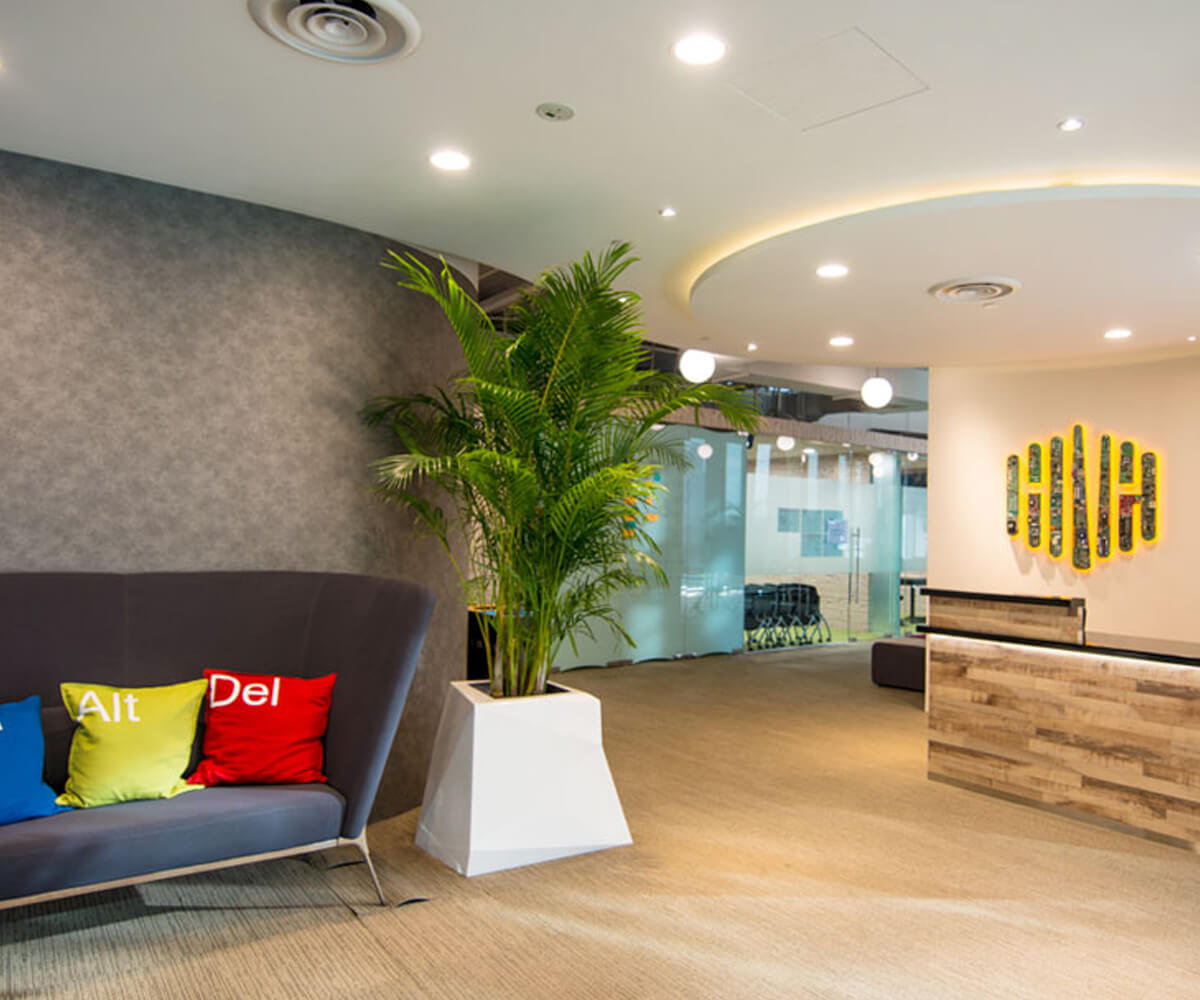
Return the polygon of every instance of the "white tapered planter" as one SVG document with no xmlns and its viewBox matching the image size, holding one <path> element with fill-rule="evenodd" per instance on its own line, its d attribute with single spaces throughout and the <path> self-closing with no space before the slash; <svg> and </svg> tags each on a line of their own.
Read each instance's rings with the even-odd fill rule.
<svg viewBox="0 0 1200 1000">
<path fill-rule="evenodd" d="M 471 876 L 633 843 L 602 746 L 600 701 L 588 693 L 552 684 L 555 693 L 530 697 L 494 699 L 474 682 L 452 682 L 437 732 L 415 844 L 463 875 Z"/>
</svg>

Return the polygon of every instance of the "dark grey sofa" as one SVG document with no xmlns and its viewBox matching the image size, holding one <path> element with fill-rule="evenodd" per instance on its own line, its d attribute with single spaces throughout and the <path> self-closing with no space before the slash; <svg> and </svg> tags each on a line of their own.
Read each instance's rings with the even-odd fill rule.
<svg viewBox="0 0 1200 1000">
<path fill-rule="evenodd" d="M 0 827 L 0 908 L 337 846 L 353 845 L 361 851 L 381 902 L 385 900 L 367 850 L 365 828 L 432 612 L 433 596 L 426 588 L 400 581 L 344 574 L 287 572 L 182 572 L 137 574 L 59 573 L 0 573 L 0 703 L 40 694 L 46 740 L 46 780 L 58 791 L 63 787 L 73 722 L 62 707 L 57 684 L 67 680 L 137 686 L 163 685 L 200 677 L 205 667 L 311 677 L 338 672 L 325 743 L 327 784 L 212 787 L 172 798 L 77 810 Z"/>
</svg>

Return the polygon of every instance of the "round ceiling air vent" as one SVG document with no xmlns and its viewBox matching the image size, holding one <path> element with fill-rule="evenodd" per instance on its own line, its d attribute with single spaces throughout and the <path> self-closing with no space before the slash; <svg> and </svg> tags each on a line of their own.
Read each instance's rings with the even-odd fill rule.
<svg viewBox="0 0 1200 1000">
<path fill-rule="evenodd" d="M 988 276 L 953 280 L 935 284 L 928 289 L 928 293 L 939 300 L 952 303 L 985 304 L 1010 296 L 1020 289 L 1021 283 L 1014 278 Z"/>
<path fill-rule="evenodd" d="M 413 14 L 398 0 L 286 0 L 249 0 L 249 12 L 264 31 L 293 48 L 310 55 L 339 62 L 371 62 L 407 54 L 418 44 L 421 30 Z"/>
</svg>

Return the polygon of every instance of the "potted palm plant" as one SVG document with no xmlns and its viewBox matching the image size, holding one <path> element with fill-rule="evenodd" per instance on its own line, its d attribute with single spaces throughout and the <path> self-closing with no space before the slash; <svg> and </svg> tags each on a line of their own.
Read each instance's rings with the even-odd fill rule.
<svg viewBox="0 0 1200 1000">
<path fill-rule="evenodd" d="M 448 727 L 469 725 L 478 707 L 491 700 L 523 701 L 506 713 L 514 718 L 532 710 L 531 702 L 555 701 L 562 712 L 578 693 L 560 686 L 552 699 L 531 699 L 547 692 L 548 673 L 563 642 L 606 625 L 629 640 L 609 599 L 616 591 L 665 579 L 644 524 L 661 485 L 653 480 L 658 466 L 685 462 L 678 447 L 663 440 L 660 421 L 682 409 L 714 404 L 735 428 L 751 430 L 757 423 L 750 400 L 728 386 L 686 383 L 680 376 L 647 369 L 636 297 L 613 286 L 633 260 L 628 244 L 618 243 L 565 267 L 548 271 L 508 310 L 499 329 L 443 265 L 439 273 L 414 256 L 390 252 L 383 265 L 400 272 L 399 286 L 430 296 L 440 305 L 463 349 L 468 370 L 451 385 L 435 392 L 373 398 L 362 409 L 366 423 L 390 427 L 401 450 L 373 464 L 381 497 L 407 508 L 447 552 L 484 633 L 495 630 L 495 653 L 489 649 L 489 686 L 484 693 L 460 682 L 443 712 L 418 839 L 443 841 L 459 835 L 434 831 L 439 799 L 471 796 L 471 814 L 481 814 L 478 763 L 454 760 L 454 737 L 441 735 Z M 527 745 L 525 761 L 546 762 L 545 751 Z M 595 712 L 595 744 L 601 759 L 598 703 Z M 445 787 L 466 782 L 466 792 L 448 792 Z M 445 860 L 456 850 L 432 851 Z"/>
</svg>

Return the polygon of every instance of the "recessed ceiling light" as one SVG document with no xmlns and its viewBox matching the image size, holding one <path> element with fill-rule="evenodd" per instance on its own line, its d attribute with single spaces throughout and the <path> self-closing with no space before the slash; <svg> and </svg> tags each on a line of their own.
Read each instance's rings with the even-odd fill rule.
<svg viewBox="0 0 1200 1000">
<path fill-rule="evenodd" d="M 429 156 L 429 162 L 438 169 L 446 171 L 462 171 L 468 169 L 472 161 L 468 155 L 458 150 L 450 149 L 437 150 Z"/>
<path fill-rule="evenodd" d="M 1197 335 L 1190 335 L 1186 338 L 1188 342 L 1196 342 L 1198 338 L 1197 339 Z"/>
<path fill-rule="evenodd" d="M 820 277 L 830 279 L 834 279 L 844 277 L 849 273 L 849 267 L 843 264 L 830 262 L 819 266 L 816 270 L 816 274 Z"/>
<path fill-rule="evenodd" d="M 1104 335 L 1105 339 L 1114 340 L 1121 340 L 1126 339 L 1132 336 L 1132 330 L 1125 328 L 1114 328 L 1106 331 Z"/>
<path fill-rule="evenodd" d="M 697 455 L 704 460 L 711 458 L 714 452 L 713 446 L 707 442 L 702 442 L 697 448 Z"/>
<path fill-rule="evenodd" d="M 689 35 L 676 42 L 672 49 L 674 56 L 680 61 L 690 65 L 710 65 L 722 59 L 726 51 L 725 42 L 714 35 L 702 32 Z"/>
<path fill-rule="evenodd" d="M 677 215 L 677 211 L 674 207 L 668 206 L 664 206 L 658 210 L 658 214 L 662 217 L 667 218 L 673 217 Z"/>
<path fill-rule="evenodd" d="M 747 344 L 747 350 L 751 352 L 757 351 L 758 347 L 759 346 L 755 343 L 752 342 Z"/>
<path fill-rule="evenodd" d="M 845 348 L 853 345 L 854 341 L 853 337 L 846 335 L 837 335 L 830 338 L 829 345 L 835 348 Z"/>
<path fill-rule="evenodd" d="M 776 444 L 780 451 L 787 452 L 792 450 L 795 446 L 795 439 L 788 435 L 779 435 L 776 440 Z"/>
<path fill-rule="evenodd" d="M 813 447 L 805 447 L 802 451 L 803 454 L 808 455 L 813 455 L 817 454 L 817 449 Z"/>
<path fill-rule="evenodd" d="M 919 453 L 911 451 L 907 453 L 907 457 L 909 461 L 916 461 L 920 458 Z"/>
<path fill-rule="evenodd" d="M 1075 116 L 1071 116 L 1062 120 L 1057 123 L 1057 128 L 1063 132 L 1074 132 L 1083 128 L 1085 124 L 1085 119 Z"/>
</svg>

